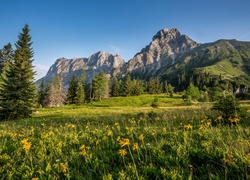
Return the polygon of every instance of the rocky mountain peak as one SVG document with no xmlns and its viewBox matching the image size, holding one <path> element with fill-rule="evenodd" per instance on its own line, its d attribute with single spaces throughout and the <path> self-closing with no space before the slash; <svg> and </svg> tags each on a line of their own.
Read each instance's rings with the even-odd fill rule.
<svg viewBox="0 0 250 180">
<path fill-rule="evenodd" d="M 126 71 L 129 72 L 133 71 L 137 69 L 144 71 L 145 71 L 146 67 L 148 72 L 155 72 L 163 66 L 170 65 L 174 63 L 177 56 L 188 51 L 189 51 L 197 46 L 198 44 L 187 36 L 183 35 L 175 28 L 169 29 L 165 28 L 156 33 L 156 34 L 152 39 L 151 43 L 141 50 L 141 52 L 136 54 L 133 59 L 132 59 L 128 62 Z"/>
<path fill-rule="evenodd" d="M 167 29 L 169 28 L 165 28 L 161 30 L 157 32 L 158 33 L 154 36 L 153 36 L 152 40 L 154 41 L 156 39 L 167 39 L 169 40 L 180 37 L 181 35 L 181 34 L 178 30 L 177 28 Z"/>
<path fill-rule="evenodd" d="M 96 53 L 87 58 L 72 58 L 74 59 L 61 58 L 57 59 L 55 63 L 51 66 L 45 77 L 44 77 L 37 82 L 37 83 L 41 82 L 42 79 L 47 83 L 51 81 L 52 77 L 59 74 L 62 76 L 66 86 L 67 86 L 70 78 L 74 73 L 78 77 L 84 69 L 86 75 L 86 79 L 89 83 L 95 75 L 95 74 L 100 72 L 101 71 L 102 71 L 106 74 L 112 74 L 113 70 L 116 68 L 121 68 L 125 63 L 124 59 L 119 55 L 117 54 L 113 55 L 103 51 L 100 51 Z"/>
</svg>

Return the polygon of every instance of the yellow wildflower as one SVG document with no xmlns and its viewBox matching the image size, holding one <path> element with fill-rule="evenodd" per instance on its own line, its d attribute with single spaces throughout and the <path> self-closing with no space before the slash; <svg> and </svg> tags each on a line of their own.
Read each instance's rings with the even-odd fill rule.
<svg viewBox="0 0 250 180">
<path fill-rule="evenodd" d="M 116 121 L 114 125 L 116 126 L 119 126 L 119 123 L 117 122 Z"/>
<path fill-rule="evenodd" d="M 120 140 L 120 142 L 119 142 L 121 146 L 122 147 L 123 147 L 130 144 L 130 140 L 127 138 L 125 139 Z"/>
<path fill-rule="evenodd" d="M 133 150 L 137 150 L 139 148 L 138 143 L 134 143 L 132 150 L 133 148 Z"/>
<path fill-rule="evenodd" d="M 108 131 L 107 135 L 109 136 L 113 136 L 111 135 L 113 134 L 111 130 L 108 130 Z"/>
<path fill-rule="evenodd" d="M 194 127 L 192 125 L 188 124 L 184 126 L 184 127 L 188 129 L 192 129 Z"/>
<path fill-rule="evenodd" d="M 144 139 L 144 135 L 142 133 L 139 137 L 140 140 L 143 140 Z"/>
<path fill-rule="evenodd" d="M 80 153 L 81 154 L 84 156 L 87 154 L 86 150 L 84 149 L 82 149 Z"/>
<path fill-rule="evenodd" d="M 250 164 L 250 153 L 248 153 L 247 158 L 248 163 Z"/>
<path fill-rule="evenodd" d="M 238 118 L 234 117 L 235 118 L 229 117 L 229 121 L 232 123 L 236 123 L 240 120 Z"/>
<path fill-rule="evenodd" d="M 62 142 L 60 142 L 62 141 L 58 142 L 57 146 L 60 147 L 62 147 Z"/>
<path fill-rule="evenodd" d="M 24 150 L 29 151 L 31 147 L 32 144 L 28 142 L 28 139 L 24 139 L 21 141 L 23 145 L 23 149 L 26 149 Z"/>
<path fill-rule="evenodd" d="M 211 124 L 211 122 L 207 122 L 207 125 L 210 126 Z"/>
<path fill-rule="evenodd" d="M 67 167 L 65 164 L 61 163 L 60 166 L 62 173 L 66 173 Z"/>
<path fill-rule="evenodd" d="M 222 118 L 222 115 L 221 115 L 219 116 L 218 116 L 217 120 L 219 120 L 219 122 Z"/>
<path fill-rule="evenodd" d="M 127 153 L 125 149 L 120 149 L 119 152 L 120 156 L 124 157 Z"/>
<path fill-rule="evenodd" d="M 30 180 L 38 180 L 38 178 L 33 178 Z"/>
<path fill-rule="evenodd" d="M 249 113 L 250 113 L 250 109 L 246 111 L 248 112 Z"/>
<path fill-rule="evenodd" d="M 100 144 L 99 143 L 98 139 L 96 142 L 96 145 Z"/>
<path fill-rule="evenodd" d="M 79 149 L 81 150 L 85 149 L 85 145 L 83 143 L 82 147 L 81 145 Z"/>
<path fill-rule="evenodd" d="M 117 141 L 120 141 L 120 136 L 118 136 L 117 139 Z"/>
</svg>

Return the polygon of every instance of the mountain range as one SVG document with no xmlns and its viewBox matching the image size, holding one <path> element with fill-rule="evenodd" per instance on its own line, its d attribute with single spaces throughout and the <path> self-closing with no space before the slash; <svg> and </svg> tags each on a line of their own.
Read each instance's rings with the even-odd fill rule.
<svg viewBox="0 0 250 180">
<path fill-rule="evenodd" d="M 51 66 L 45 77 L 41 78 L 37 82 L 38 85 L 43 79 L 45 83 L 50 82 L 53 76 L 60 74 L 63 80 L 63 85 L 68 86 L 70 78 L 74 73 L 78 77 L 83 69 L 86 74 L 86 79 L 89 83 L 95 75 L 101 71 L 103 71 L 108 77 L 115 76 L 122 78 L 128 73 L 133 77 L 138 77 L 146 80 L 152 77 L 158 77 L 163 81 L 167 80 L 177 86 L 177 80 L 180 84 L 180 77 L 182 77 L 181 83 L 185 83 L 190 82 L 185 77 L 193 78 L 193 74 L 205 74 L 211 77 L 217 76 L 228 81 L 232 81 L 247 85 L 249 88 L 250 82 L 250 42 L 243 42 L 235 40 L 223 40 L 223 39 L 210 43 L 201 44 L 194 41 L 186 35 L 182 35 L 176 28 L 170 29 L 165 28 L 156 33 L 149 45 L 148 45 L 135 55 L 132 59 L 127 62 L 118 54 L 113 55 L 102 51 L 96 53 L 87 58 L 76 58 L 72 59 L 60 58 Z"/>
</svg>

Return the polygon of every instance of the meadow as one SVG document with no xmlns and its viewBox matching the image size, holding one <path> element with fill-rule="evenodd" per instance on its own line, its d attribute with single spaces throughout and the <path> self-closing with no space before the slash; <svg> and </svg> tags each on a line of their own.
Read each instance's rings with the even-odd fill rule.
<svg viewBox="0 0 250 180">
<path fill-rule="evenodd" d="M 249 101 L 243 104 L 241 115 L 233 125 L 225 125 L 220 123 L 221 119 L 220 113 L 211 109 L 211 104 L 198 103 L 191 106 L 186 106 L 180 96 L 176 95 L 172 98 L 163 95 L 159 95 L 159 108 L 150 107 L 155 96 L 143 95 L 142 96 L 125 98 L 121 97 L 108 99 L 81 106 L 68 106 L 53 108 L 42 108 L 37 110 L 32 118 L 13 121 L 0 122 L 0 179 L 26 179 L 30 180 L 49 179 L 136 179 L 250 179 L 250 108 Z"/>
</svg>

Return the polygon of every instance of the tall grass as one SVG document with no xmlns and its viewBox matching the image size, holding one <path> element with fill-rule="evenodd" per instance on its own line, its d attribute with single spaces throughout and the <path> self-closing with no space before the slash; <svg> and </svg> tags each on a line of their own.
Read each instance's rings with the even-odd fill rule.
<svg viewBox="0 0 250 180">
<path fill-rule="evenodd" d="M 245 117 L 241 119 L 244 123 L 231 126 L 227 125 L 212 126 L 212 121 L 218 119 L 219 115 L 207 108 L 181 109 L 169 109 L 163 108 L 155 109 L 147 107 L 143 108 L 115 108 L 77 107 L 72 106 L 62 108 L 44 109 L 39 111 L 34 118 L 17 121 L 5 122 L 0 122 L 0 174 L 2 179 L 119 179 L 234 179 L 250 179 L 250 130 L 248 122 L 250 117 L 250 112 L 247 111 Z"/>
</svg>

